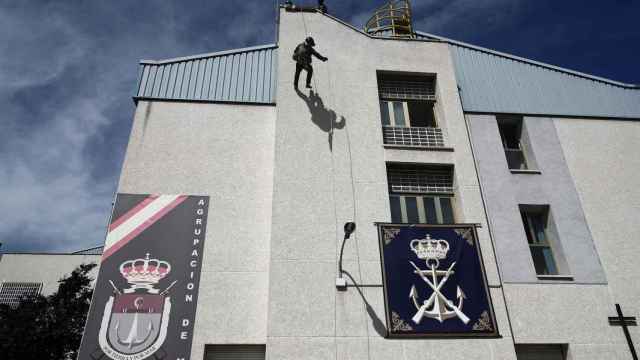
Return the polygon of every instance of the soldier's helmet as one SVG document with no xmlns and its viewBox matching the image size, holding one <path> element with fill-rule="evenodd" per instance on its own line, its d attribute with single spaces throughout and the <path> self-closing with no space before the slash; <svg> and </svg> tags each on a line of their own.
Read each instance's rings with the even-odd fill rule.
<svg viewBox="0 0 640 360">
<path fill-rule="evenodd" d="M 315 43 L 313 38 L 311 37 L 307 37 L 305 40 L 306 44 L 310 46 L 315 46 Z"/>
</svg>

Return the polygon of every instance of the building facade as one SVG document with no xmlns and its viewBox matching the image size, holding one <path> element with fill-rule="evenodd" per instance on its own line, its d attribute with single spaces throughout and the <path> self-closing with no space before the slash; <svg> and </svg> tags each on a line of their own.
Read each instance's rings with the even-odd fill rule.
<svg viewBox="0 0 640 360">
<path fill-rule="evenodd" d="M 640 138 L 640 88 L 575 72 L 423 33 L 390 36 L 380 29 L 364 32 L 320 11 L 280 7 L 276 44 L 168 60 L 142 62 L 133 126 L 117 192 L 128 194 L 190 194 L 210 197 L 197 307 L 191 341 L 191 359 L 435 359 L 632 359 L 629 344 L 621 327 L 609 324 L 618 303 L 629 317 L 640 313 L 640 294 L 634 262 L 640 251 L 631 229 L 640 212 L 640 194 L 634 185 L 640 173 L 640 161 L 629 154 Z M 398 324 L 387 319 L 378 223 L 413 224 L 472 224 L 475 229 L 498 336 L 389 338 L 390 327 Z M 313 90 L 294 90 L 294 48 L 309 35 L 329 62 L 315 64 Z M 356 222 L 357 228 L 342 249 L 345 222 Z M 344 270 L 347 290 L 335 288 L 339 265 Z M 630 341 L 640 342 L 638 328 L 630 327 Z"/>
<path fill-rule="evenodd" d="M 102 248 L 98 247 L 67 254 L 59 253 L 0 253 L 0 304 L 12 306 L 18 305 L 21 299 L 26 296 L 41 294 L 45 296 L 50 295 L 58 290 L 58 281 L 71 273 L 79 265 L 93 263 L 99 265 Z M 97 274 L 99 266 L 95 267 L 90 274 L 94 279 Z"/>
</svg>

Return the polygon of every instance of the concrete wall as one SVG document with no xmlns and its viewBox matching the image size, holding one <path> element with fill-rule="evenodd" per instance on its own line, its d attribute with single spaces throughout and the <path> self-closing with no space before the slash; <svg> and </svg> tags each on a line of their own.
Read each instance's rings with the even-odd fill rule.
<svg viewBox="0 0 640 360">
<path fill-rule="evenodd" d="M 123 193 L 156 193 L 208 195 L 210 200 L 205 248 L 191 359 L 202 359 L 205 344 L 262 344 L 266 342 L 269 257 L 269 239 L 271 231 L 271 205 L 275 110 L 273 106 L 233 105 L 139 101 L 118 190 Z"/>
<path fill-rule="evenodd" d="M 640 244 L 635 228 L 640 217 L 640 191 L 638 191 L 638 179 L 640 179 L 640 158 L 634 153 L 640 143 L 640 121 L 627 121 L 584 119 L 553 119 L 570 172 L 573 178 L 594 240 L 608 279 L 608 290 L 611 301 L 607 309 L 609 316 L 616 315 L 612 303 L 620 303 L 626 315 L 640 317 L 640 285 L 638 281 L 638 256 L 640 252 Z M 637 350 L 640 343 L 640 332 L 637 326 L 630 328 Z M 614 329 L 618 338 L 623 338 L 622 331 L 619 327 Z M 628 351 L 623 358 L 629 358 Z"/>
<path fill-rule="evenodd" d="M 638 216 L 638 194 L 633 185 L 640 174 L 640 163 L 628 157 L 628 152 L 640 137 L 640 129 L 635 122 L 583 120 L 525 117 L 523 121 L 530 153 L 534 155 L 538 173 L 522 174 L 511 173 L 506 163 L 495 116 L 467 114 L 468 120 L 496 248 L 515 342 L 525 344 L 568 344 L 568 359 L 628 359 L 630 355 L 622 330 L 608 324 L 607 317 L 615 315 L 614 302 L 621 303 L 630 316 L 637 316 L 639 287 L 633 285 L 637 272 L 632 266 L 639 249 L 632 234 L 628 230 Z M 536 276 L 517 204 L 549 204 L 562 252 L 573 281 L 540 281 Z M 636 340 L 639 332 L 632 327 Z"/>
<path fill-rule="evenodd" d="M 524 135 L 527 139 L 529 150 L 535 158 L 535 163 L 540 173 L 512 173 L 508 168 L 495 116 L 483 115 L 466 115 L 470 125 L 472 139 L 479 172 L 500 264 L 503 281 L 507 283 L 543 283 L 537 277 L 529 249 L 518 206 L 520 204 L 549 205 L 550 213 L 557 237 L 554 252 L 558 257 L 559 263 L 564 263 L 564 274 L 574 276 L 572 283 L 595 284 L 606 284 L 606 278 L 596 250 L 570 173 L 564 159 L 562 148 L 556 134 L 553 120 L 549 118 L 525 117 L 523 121 Z"/>
<path fill-rule="evenodd" d="M 70 274 L 75 268 L 81 264 L 95 263 L 99 265 L 100 255 L 47 254 L 2 254 L 0 257 L 0 282 L 43 282 L 42 295 L 49 295 L 58 290 L 58 280 Z M 98 275 L 98 266 L 95 267 L 89 275 L 94 278 Z"/>
<path fill-rule="evenodd" d="M 280 30 L 276 135 L 267 350 L 269 359 L 423 359 L 447 354 L 449 359 L 515 359 L 514 351 L 487 228 L 450 56 L 446 43 L 391 41 L 371 39 L 323 15 L 281 12 Z M 375 221 L 390 221 L 390 214 L 385 165 L 387 161 L 451 164 L 455 166 L 456 200 L 456 221 L 481 223 L 480 239 L 502 339 L 444 340 L 384 340 L 384 307 L 382 289 L 373 287 L 338 292 L 335 288 L 337 261 L 345 221 L 355 220 L 359 228 L 346 245 L 344 267 L 360 284 L 381 284 L 378 242 Z M 376 69 L 437 74 L 439 122 L 444 131 L 447 145 L 454 148 L 453 152 L 387 149 L 383 148 L 376 74 Z M 297 95 L 292 86 L 295 65 L 291 59 L 292 49 L 308 35 L 314 36 L 318 51 L 330 59 L 325 63 L 314 61 L 314 90 L 319 96 L 311 100 L 308 89 Z"/>
</svg>

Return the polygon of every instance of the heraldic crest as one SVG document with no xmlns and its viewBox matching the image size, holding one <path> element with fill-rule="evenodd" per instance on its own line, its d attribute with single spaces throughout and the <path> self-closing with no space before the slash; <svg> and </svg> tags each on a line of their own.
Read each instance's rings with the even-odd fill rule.
<svg viewBox="0 0 640 360">
<path fill-rule="evenodd" d="M 114 295 L 110 296 L 105 306 L 99 333 L 99 344 L 104 354 L 115 360 L 142 360 L 154 354 L 162 345 L 166 337 L 171 307 L 171 302 L 167 291 L 175 284 L 175 280 L 167 289 L 161 292 L 155 286 L 171 272 L 171 265 L 165 261 L 151 258 L 147 252 L 146 257 L 123 262 L 119 268 L 119 273 L 128 283 L 129 287 L 121 291 L 109 280 L 114 289 Z"/>
<path fill-rule="evenodd" d="M 437 240 L 431 239 L 428 233 L 426 238 L 421 240 L 415 239 L 410 242 L 410 248 L 416 254 L 419 259 L 424 260 L 429 269 L 423 270 L 416 265 L 413 261 L 408 261 L 415 269 L 414 273 L 418 274 L 432 291 L 431 296 L 420 305 L 418 299 L 417 290 L 414 284 L 412 287 L 409 294 L 417 311 L 412 320 L 418 325 L 424 317 L 435 319 L 442 323 L 444 321 L 451 318 L 457 317 L 466 325 L 470 320 L 462 311 L 463 302 L 465 295 L 460 286 L 457 286 L 457 304 L 445 297 L 440 290 L 448 280 L 450 275 L 454 273 L 455 261 L 452 262 L 446 271 L 439 270 L 440 260 L 446 259 L 450 246 L 446 240 Z"/>
<path fill-rule="evenodd" d="M 498 336 L 497 328 L 490 298 L 479 246 L 474 225 L 464 224 L 439 225 L 431 224 L 379 224 L 379 241 L 381 252 L 386 317 L 389 336 L 421 336 L 425 337 L 468 336 Z"/>
</svg>

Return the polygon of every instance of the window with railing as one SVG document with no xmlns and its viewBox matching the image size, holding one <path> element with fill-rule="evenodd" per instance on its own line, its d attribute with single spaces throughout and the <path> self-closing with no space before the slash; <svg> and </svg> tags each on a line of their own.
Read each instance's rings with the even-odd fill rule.
<svg viewBox="0 0 640 360">
<path fill-rule="evenodd" d="M 443 166 L 427 166 L 396 164 L 387 164 L 387 170 L 391 215 L 392 222 L 399 223 L 455 224 L 453 205 L 453 173 L 452 168 Z"/>
<path fill-rule="evenodd" d="M 20 303 L 24 299 L 39 295 L 42 288 L 42 283 L 30 282 L 4 282 L 0 284 L 0 304 L 7 305 L 12 308 L 16 308 Z"/>
<path fill-rule="evenodd" d="M 527 156 L 522 140 L 522 117 L 499 117 L 497 118 L 500 135 L 509 169 L 516 170 L 528 170 L 529 168 Z"/>
<path fill-rule="evenodd" d="M 401 75 L 381 73 L 378 77 L 378 87 L 380 99 L 380 109 L 384 143 L 390 145 L 426 147 L 444 147 L 444 142 L 442 131 L 437 124 L 435 106 L 436 102 L 435 91 L 435 78 L 425 76 Z"/>
</svg>

